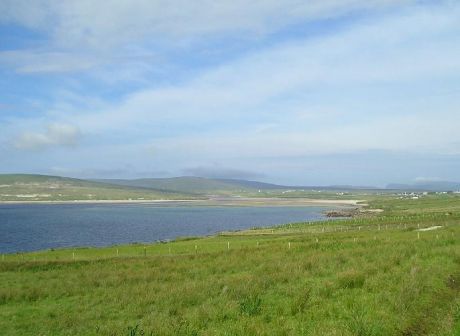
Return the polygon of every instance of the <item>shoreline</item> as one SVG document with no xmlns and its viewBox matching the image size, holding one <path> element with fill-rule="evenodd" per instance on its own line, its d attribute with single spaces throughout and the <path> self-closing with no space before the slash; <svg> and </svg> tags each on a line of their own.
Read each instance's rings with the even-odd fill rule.
<svg viewBox="0 0 460 336">
<path fill-rule="evenodd" d="M 217 199 L 197 200 L 118 200 L 101 200 L 97 201 L 91 200 L 65 201 L 19 201 L 0 202 L 0 206 L 9 204 L 18 205 L 83 205 L 81 204 L 94 205 L 100 204 L 109 205 L 140 204 L 190 206 L 206 206 L 211 207 L 215 206 L 228 207 L 326 207 L 330 209 L 322 211 L 323 218 L 314 221 L 317 222 L 327 222 L 331 220 L 327 213 L 338 211 L 342 212 L 357 211 L 367 204 L 362 200 L 332 200 L 310 199 L 255 198 L 234 199 L 234 198 L 221 198 Z M 113 244 L 97 246 L 98 245 L 88 245 L 68 246 L 54 247 L 49 249 L 62 250 L 80 248 L 93 248 L 98 249 L 119 246 L 132 245 L 133 241 L 129 243 Z M 202 239 L 209 237 L 216 236 L 231 232 L 233 234 L 250 230 L 250 228 L 245 228 L 234 231 L 222 230 L 209 234 L 194 236 L 192 237 Z M 43 249 L 0 253 L 7 255 L 42 252 L 50 250 L 47 248 Z M 265 227 L 267 229 L 290 223 L 288 222 L 275 224 Z M 154 241 L 139 242 L 142 244 L 155 244 L 162 240 L 152 240 Z M 172 237 L 167 241 L 173 241 L 183 236 Z"/>
<path fill-rule="evenodd" d="M 25 204 L 29 205 L 34 204 L 63 204 L 61 205 L 70 204 L 143 204 L 148 203 L 167 203 L 176 202 L 181 203 L 188 202 L 203 201 L 201 200 L 187 200 L 180 199 L 176 200 L 74 200 L 52 201 L 45 201 L 47 200 L 39 201 L 0 201 L 0 205 L 3 204 L 19 204 L 17 205 Z"/>
<path fill-rule="evenodd" d="M 356 211 L 356 208 L 361 208 L 364 204 L 358 204 L 361 200 L 331 200 L 309 199 L 287 199 L 267 198 L 261 199 L 257 198 L 233 199 L 228 199 L 218 198 L 220 199 L 196 200 L 133 200 L 129 201 L 121 200 L 114 201 L 110 200 L 92 201 L 38 201 L 18 202 L 14 201 L 8 202 L 0 202 L 0 205 L 22 205 L 26 206 L 35 205 L 80 205 L 84 204 L 89 205 L 95 205 L 99 204 L 104 205 L 149 204 L 156 205 L 186 207 L 186 206 L 231 207 L 306 207 L 324 207 L 330 209 L 323 209 L 322 213 L 322 217 L 314 222 L 326 222 L 332 220 L 326 215 L 330 211 Z M 0 253 L 7 255 L 42 252 L 48 251 L 50 249 L 63 250 L 81 248 L 93 248 L 98 249 L 109 248 L 115 246 L 126 246 L 131 245 L 135 242 L 125 242 L 123 243 L 116 243 L 98 246 L 99 245 L 87 245 L 63 246 L 39 249 L 35 250 L 22 250 Z M 213 236 L 217 236 L 230 231 L 223 229 L 210 234 L 191 235 L 195 238 L 203 239 Z M 281 222 L 266 227 L 267 229 L 290 223 L 290 221 Z M 161 240 L 153 240 L 140 242 L 142 244 L 156 244 Z M 234 233 L 248 231 L 250 227 L 231 231 Z M 166 239 L 169 241 L 174 241 L 182 236 L 182 235 Z"/>
<path fill-rule="evenodd" d="M 90 204 L 172 204 L 176 203 L 186 205 L 188 203 L 191 205 L 216 206 L 302 206 L 354 206 L 361 207 L 366 205 L 364 200 L 334 200 L 320 199 L 298 198 L 234 198 L 231 197 L 227 198 L 192 199 L 179 199 L 175 200 L 171 199 L 143 200 L 81 200 L 59 201 L 0 201 L 0 205 L 6 204 L 22 205 L 45 204 L 49 205 Z"/>
<path fill-rule="evenodd" d="M 253 228 L 251 227 L 234 230 L 222 230 L 207 234 L 202 234 L 186 236 L 179 235 L 175 237 L 162 239 L 158 239 L 150 241 L 137 241 L 116 243 L 105 245 L 74 245 L 50 247 L 41 249 L 25 250 L 6 252 L 0 252 L 0 255 L 8 256 L 51 252 L 56 251 L 76 250 L 81 249 L 85 250 L 96 249 L 96 250 L 127 247 L 153 245 L 178 242 L 185 240 L 200 240 L 215 237 L 231 235 L 236 236 L 239 234 L 243 234 L 246 232 L 251 232 Z M 314 223 L 324 223 L 336 220 L 338 218 L 328 218 L 327 213 L 324 212 L 322 218 L 308 221 Z M 298 223 L 300 222 L 284 222 L 262 227 L 263 229 L 270 230 L 280 226 L 292 223 Z"/>
</svg>

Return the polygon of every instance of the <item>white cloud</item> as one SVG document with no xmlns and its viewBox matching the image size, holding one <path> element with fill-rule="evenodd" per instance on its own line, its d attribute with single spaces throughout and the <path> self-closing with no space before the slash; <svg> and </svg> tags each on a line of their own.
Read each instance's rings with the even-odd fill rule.
<svg viewBox="0 0 460 336">
<path fill-rule="evenodd" d="M 45 37 L 39 47 L 17 50 L 12 53 L 0 53 L 0 62 L 23 73 L 46 73 L 82 71 L 102 65 L 116 63 L 123 59 L 123 68 L 127 67 L 126 60 L 130 59 L 133 64 L 129 65 L 128 75 L 145 67 L 143 58 L 145 53 L 154 54 L 158 64 L 163 50 L 180 49 L 200 41 L 235 36 L 242 40 L 253 41 L 296 23 L 306 23 L 327 18 L 333 18 L 357 11 L 376 11 L 417 2 L 414 0 L 315 0 L 302 2 L 297 0 L 278 1 L 274 0 L 223 0 L 219 1 L 209 0 L 200 1 L 178 0 L 173 1 L 161 0 L 119 0 L 97 1 L 87 0 L 71 1 L 39 0 L 31 2 L 26 0 L 2 0 L 0 4 L 0 23 L 9 23 L 18 24 L 42 32 Z"/>
<path fill-rule="evenodd" d="M 382 150 L 386 151 L 439 154 L 451 154 L 451 147 L 445 144 L 454 139 L 460 139 L 457 130 L 460 121 L 460 117 L 453 117 L 448 113 L 439 113 L 435 115 L 415 115 L 387 118 L 383 117 L 366 120 L 349 125 L 335 125 L 315 130 L 305 131 L 298 129 L 291 131 L 276 131 L 260 134 L 255 132 L 235 131 L 224 133 L 219 132 L 207 133 L 202 135 L 194 134 L 155 140 L 157 151 L 157 157 L 166 157 L 173 153 L 178 158 L 191 159 L 195 162 L 204 162 L 210 159 L 225 161 L 230 160 L 250 161 L 255 158 L 269 157 L 288 160 L 292 157 L 302 157 L 314 155 L 324 155 L 359 152 L 370 150 Z"/>
<path fill-rule="evenodd" d="M 223 141 L 221 148 L 243 153 L 252 148 L 249 155 L 277 153 L 301 154 L 315 152 L 338 152 L 342 150 L 363 150 L 372 148 L 393 149 L 400 148 L 416 150 L 423 149 L 455 153 L 452 145 L 460 140 L 458 133 L 453 127 L 457 107 L 455 95 L 429 103 L 422 101 L 430 98 L 417 94 L 415 99 L 405 97 L 397 90 L 425 85 L 431 92 L 437 89 L 430 84 L 433 79 L 447 77 L 460 72 L 460 36 L 451 33 L 460 29 L 457 18 L 460 13 L 460 5 L 428 12 L 425 8 L 356 26 L 352 29 L 321 39 L 298 40 L 255 52 L 248 56 L 207 71 L 192 80 L 181 85 L 140 90 L 125 97 L 115 104 L 102 104 L 80 107 L 72 103 L 65 109 L 66 104 L 58 100 L 58 107 L 51 117 L 61 123 L 74 124 L 87 133 L 102 134 L 118 131 L 133 139 L 151 137 L 168 129 L 172 131 L 166 136 L 156 135 L 165 145 L 183 142 L 184 147 L 194 147 L 204 151 L 209 147 L 218 148 L 217 141 Z M 52 143 L 46 134 L 28 132 L 18 147 L 28 147 L 30 143 Z M 210 123 L 212 130 L 205 131 L 203 142 L 193 131 L 193 127 L 181 131 L 178 126 L 204 122 Z M 205 139 L 215 133 L 228 134 L 226 127 L 238 129 L 224 139 L 219 138 L 211 143 Z M 385 93 L 392 101 L 376 100 L 368 93 Z M 363 119 L 349 127 L 341 121 L 346 117 Z M 247 118 L 250 131 L 256 129 L 256 134 L 246 133 L 244 123 Z M 393 119 L 393 109 L 398 109 L 399 118 Z M 433 124 L 442 130 L 442 134 L 434 130 Z M 436 118 L 431 117 L 434 110 L 438 111 Z M 79 100 L 89 101 L 86 95 Z"/>
<path fill-rule="evenodd" d="M 101 109 L 91 114 L 75 116 L 81 127 L 98 131 L 121 128 L 137 127 L 139 120 L 150 126 L 177 121 L 205 120 L 209 122 L 230 121 L 257 115 L 262 124 L 277 124 L 276 115 L 286 123 L 293 119 L 287 116 L 318 114 L 328 109 L 328 114 L 361 114 L 368 118 L 381 113 L 386 108 L 407 108 L 407 104 L 414 105 L 410 99 L 397 96 L 400 86 L 406 89 L 423 85 L 429 88 L 431 81 L 460 72 L 460 34 L 456 36 L 450 33 L 460 29 L 457 18 L 460 13 L 460 6 L 453 9 L 429 12 L 424 9 L 358 26 L 353 29 L 325 38 L 309 40 L 300 40 L 256 52 L 251 55 L 210 70 L 182 85 L 140 90 L 129 95 L 112 107 Z M 393 101 L 375 102 L 364 95 L 365 90 L 389 94 Z"/>
<path fill-rule="evenodd" d="M 300 21 L 308 21 L 337 16 L 357 10 L 372 10 L 416 2 L 415 0 L 313 0 L 305 2 L 294 0 L 281 1 L 269 0 L 223 0 L 219 1 L 209 0 L 200 1 L 178 0 L 173 1 L 163 0 L 118 0 L 96 1 L 87 0 L 69 1 L 44 0 L 31 2 L 24 0 L 4 0 L 0 5 L 0 22 L 15 22 L 26 26 L 51 31 L 58 44 L 82 47 L 87 45 L 99 48 L 108 45 L 114 45 L 137 38 L 169 39 L 173 37 L 178 38 L 193 38 L 205 35 L 220 33 L 248 32 L 258 34 L 275 30 L 282 26 Z"/>
<path fill-rule="evenodd" d="M 114 166 L 125 160 L 131 160 L 140 166 L 147 164 L 178 172 L 185 167 L 213 167 L 214 162 L 239 170 L 264 171 L 265 165 L 251 166 L 258 158 L 272 158 L 270 165 L 296 165 L 289 158 L 313 155 L 331 155 L 376 150 L 430 154 L 459 154 L 460 133 L 458 77 L 460 70 L 460 7 L 458 2 L 444 2 L 439 6 L 417 6 L 349 24 L 347 28 L 306 38 L 296 37 L 275 45 L 270 44 L 234 59 L 224 59 L 219 66 L 194 70 L 191 79 L 176 81 L 172 71 L 168 85 L 140 86 L 130 94 L 105 101 L 95 92 L 80 90 L 86 83 L 76 81 L 82 95 L 55 93 L 56 105 L 36 118 L 17 118 L 5 127 L 11 133 L 24 132 L 16 141 L 16 148 L 33 149 L 77 143 L 78 136 L 66 143 L 51 131 L 37 132 L 37 125 L 53 121 L 83 130 L 92 146 L 79 146 L 77 155 L 67 156 L 76 165 L 82 165 L 80 157 L 90 158 L 84 162 L 102 162 L 101 166 Z M 81 43 L 83 52 L 71 53 L 75 61 L 70 61 L 60 52 L 48 54 L 45 49 L 27 58 L 13 52 L 7 52 L 9 62 L 23 72 L 53 72 L 97 68 L 104 62 L 112 62 L 106 52 L 98 50 L 86 53 L 101 38 L 101 50 L 131 39 L 133 45 L 148 44 L 162 34 L 174 44 L 184 40 L 237 31 L 246 36 L 260 34 L 297 20 L 313 20 L 346 12 L 352 9 L 404 3 L 396 1 L 350 1 L 310 1 L 310 15 L 299 9 L 303 2 L 251 2 L 239 7 L 241 17 L 225 7 L 241 2 L 213 2 L 214 6 L 225 6 L 195 13 L 190 8 L 197 2 L 184 2 L 175 13 L 167 2 L 161 16 L 150 7 L 158 2 L 143 2 L 124 11 L 123 6 L 113 2 L 113 11 L 95 10 L 89 2 L 63 3 L 59 11 L 76 13 L 67 23 L 57 22 L 56 28 L 49 28 L 59 48 L 64 48 L 60 36 L 68 36 L 67 47 Z M 215 14 L 215 22 L 206 16 L 220 11 L 230 14 L 228 21 Z M 435 176 L 438 172 L 424 171 L 420 166 L 420 172 L 409 172 L 415 176 Z M 146 61 L 139 66 L 140 72 L 154 63 Z M 93 6 L 105 6 L 107 2 L 96 2 Z M 29 19 L 36 25 L 40 25 L 40 19 Z M 140 8 L 146 13 L 132 13 Z M 116 50 L 115 58 L 124 52 Z M 275 11 L 281 14 L 272 20 Z M 120 76 L 115 68 L 113 77 Z M 125 58 L 120 64 L 127 65 Z"/>
<path fill-rule="evenodd" d="M 14 143 L 15 148 L 23 150 L 38 150 L 53 146 L 60 146 L 71 147 L 76 146 L 81 135 L 79 129 L 75 126 L 67 124 L 52 123 L 47 126 L 45 132 L 24 132 L 18 136 Z"/>
<path fill-rule="evenodd" d="M 100 59 L 94 56 L 87 55 L 83 55 L 75 53 L 70 54 L 63 52 L 30 50 L 26 51 L 8 51 L 0 52 L 0 62 L 11 67 L 15 67 L 17 72 L 26 74 L 41 73 L 59 73 L 63 72 L 87 70 L 101 63 Z"/>
<path fill-rule="evenodd" d="M 26 27 L 34 29 L 47 27 L 52 25 L 52 18 L 55 12 L 52 8 L 59 4 L 57 1 L 43 0 L 28 1 L 26 0 L 5 0 L 0 3 L 0 23 L 18 23 Z"/>
</svg>

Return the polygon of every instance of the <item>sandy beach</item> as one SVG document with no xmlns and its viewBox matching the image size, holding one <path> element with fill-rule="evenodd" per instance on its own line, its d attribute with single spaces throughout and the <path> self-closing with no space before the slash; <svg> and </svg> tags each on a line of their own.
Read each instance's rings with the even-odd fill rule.
<svg viewBox="0 0 460 336">
<path fill-rule="evenodd" d="M 188 205 L 219 206 L 362 206 L 362 200 L 327 200 L 319 199 L 297 198 L 225 198 L 196 199 L 190 200 L 185 199 L 171 200 L 157 199 L 159 200 L 83 200 L 61 201 L 0 201 L 0 204 L 168 204 L 172 205 L 177 204 Z"/>
</svg>

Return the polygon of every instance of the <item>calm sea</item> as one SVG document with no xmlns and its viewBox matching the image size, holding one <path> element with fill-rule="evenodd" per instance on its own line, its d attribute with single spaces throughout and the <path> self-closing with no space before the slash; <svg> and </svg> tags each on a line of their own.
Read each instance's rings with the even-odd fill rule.
<svg viewBox="0 0 460 336">
<path fill-rule="evenodd" d="M 187 236 L 207 235 L 223 231 L 245 229 L 253 227 L 263 227 L 292 222 L 323 220 L 326 207 L 269 207 L 171 206 L 148 204 L 67 204 L 36 204 L 18 205 L 2 204 L 0 208 L 0 253 L 7 253 L 64 247 L 83 246 L 106 246 L 137 242 L 151 242 Z"/>
</svg>

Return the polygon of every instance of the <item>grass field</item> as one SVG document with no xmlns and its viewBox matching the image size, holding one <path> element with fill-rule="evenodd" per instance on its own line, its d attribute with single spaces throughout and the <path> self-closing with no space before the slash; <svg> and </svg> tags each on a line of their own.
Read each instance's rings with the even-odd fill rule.
<svg viewBox="0 0 460 336">
<path fill-rule="evenodd" d="M 186 238 L 164 244 L 68 249 L 2 256 L 0 264 L 0 333 L 6 335 L 402 335 L 460 335 L 460 198 L 455 196 L 428 196 L 418 200 L 375 197 L 370 203 L 370 208 L 382 208 L 385 212 L 366 217 L 322 223 L 299 223 L 283 225 L 270 229 L 257 229 L 202 238 Z M 418 231 L 434 226 L 442 226 L 436 230 Z"/>
</svg>

